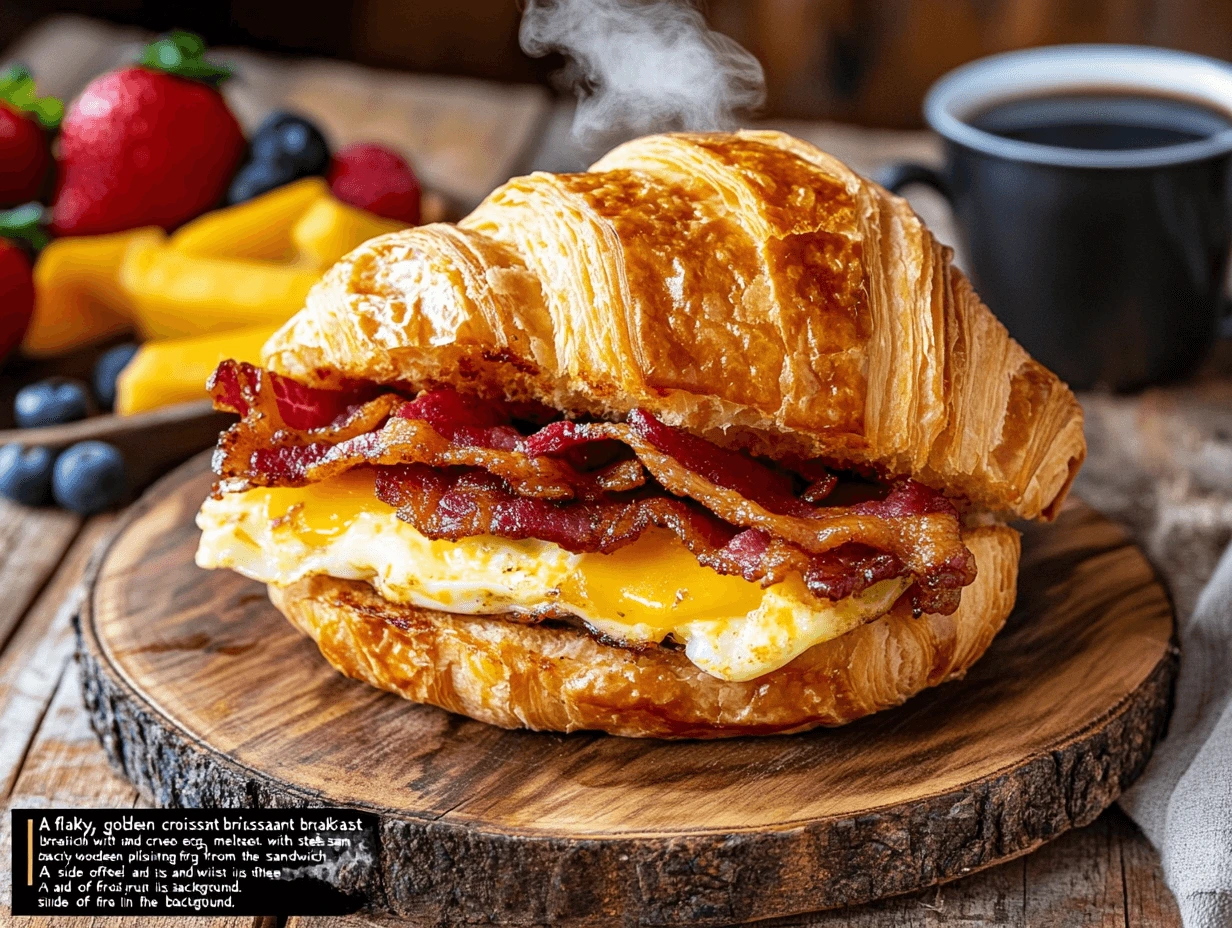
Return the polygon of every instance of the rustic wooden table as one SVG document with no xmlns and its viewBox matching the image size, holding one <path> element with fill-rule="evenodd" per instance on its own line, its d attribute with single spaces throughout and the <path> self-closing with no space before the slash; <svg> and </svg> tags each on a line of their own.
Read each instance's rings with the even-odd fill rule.
<svg viewBox="0 0 1232 928">
<path fill-rule="evenodd" d="M 108 767 L 81 705 L 72 623 L 83 567 L 116 518 L 112 513 L 86 519 L 49 509 L 29 510 L 0 500 L 0 761 L 0 794 L 8 808 L 142 806 L 144 799 Z M 585 163 L 586 155 L 568 139 L 568 108 L 553 108 L 541 91 L 383 74 L 345 66 L 273 60 L 237 52 L 245 75 L 232 100 L 249 124 L 277 100 L 310 110 L 338 138 L 383 137 L 410 150 L 431 184 L 468 204 L 511 173 L 531 168 L 568 169 Z M 1194 382 L 1133 397 L 1085 396 L 1091 454 L 1077 491 L 1105 513 L 1128 524 L 1169 583 L 1179 608 L 1189 609 L 1232 530 L 1232 352 L 1225 352 Z M 1072 831 L 1034 854 L 952 884 L 866 906 L 776 922 L 798 926 L 1125 926 L 1131 928 L 1180 925 L 1175 904 L 1162 880 L 1157 856 L 1131 822 L 1115 807 L 1090 826 Z M 141 36 L 79 19 L 57 19 L 34 31 L 9 57 L 26 61 L 47 90 L 70 96 L 92 75 L 124 59 Z M 814 123 L 783 125 L 866 171 L 896 156 L 937 159 L 935 143 L 927 134 L 868 131 Z M 369 918 L 195 918 L 198 928 L 354 928 L 393 923 Z M 952 235 L 944 206 L 924 193 L 913 203 L 944 238 Z M 56 924 L 152 927 L 179 919 L 55 919 Z M 311 94 L 311 87 L 327 85 L 337 94 L 340 80 L 359 108 Z M 0 918 L 8 918 L 10 870 L 0 866 Z M 8 814 L 0 822 L 0 859 L 12 859 Z M 54 920 L 33 917 L 21 923 L 39 927 Z"/>
</svg>

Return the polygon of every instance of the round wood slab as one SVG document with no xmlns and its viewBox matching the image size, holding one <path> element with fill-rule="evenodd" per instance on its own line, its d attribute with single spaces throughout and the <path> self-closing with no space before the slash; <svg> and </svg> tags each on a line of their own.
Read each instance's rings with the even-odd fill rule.
<svg viewBox="0 0 1232 928">
<path fill-rule="evenodd" d="M 1177 658 L 1169 600 L 1141 553 L 1118 528 L 1081 504 L 1069 506 L 1054 525 L 1026 528 L 1017 610 L 990 649 L 966 677 L 847 727 L 801 735 L 708 742 L 659 742 L 586 734 L 511 732 L 410 703 L 339 676 L 268 603 L 263 586 L 231 573 L 196 569 L 194 513 L 212 484 L 205 457 L 198 457 L 152 488 L 96 559 L 79 621 L 86 702 L 109 756 L 154 802 L 175 807 L 345 805 L 378 812 L 382 821 L 382 856 L 340 888 L 365 895 L 373 906 L 444 923 L 718 925 L 859 903 L 945 881 L 1029 851 L 1073 826 L 1090 822 L 1138 775 L 1165 726 Z"/>
</svg>

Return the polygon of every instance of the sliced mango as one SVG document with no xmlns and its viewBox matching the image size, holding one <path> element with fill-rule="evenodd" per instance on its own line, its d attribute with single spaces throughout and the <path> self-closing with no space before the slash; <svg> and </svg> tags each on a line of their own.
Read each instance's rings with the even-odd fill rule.
<svg viewBox="0 0 1232 928">
<path fill-rule="evenodd" d="M 406 228 L 408 224 L 384 218 L 345 203 L 329 195 L 316 200 L 296 222 L 290 233 L 302 264 L 317 266 L 323 270 L 366 241 L 376 236 Z"/>
<path fill-rule="evenodd" d="M 149 339 L 185 337 L 255 326 L 278 326 L 302 307 L 308 291 L 321 275 L 316 270 L 267 262 L 214 258 L 188 254 L 166 245 L 129 249 L 118 278 L 132 305 L 132 318 L 141 337 Z"/>
<path fill-rule="evenodd" d="M 289 261 L 295 258 L 295 247 L 291 238 L 292 228 L 308 208 L 318 200 L 329 195 L 328 183 L 322 177 L 308 177 L 275 189 L 246 202 L 206 213 L 177 230 L 171 237 L 172 246 L 183 253 L 211 257 L 279 261 Z"/>
<path fill-rule="evenodd" d="M 208 335 L 149 342 L 143 344 L 118 377 L 115 410 L 122 415 L 130 415 L 178 403 L 206 398 L 205 382 L 221 360 L 230 358 L 259 364 L 262 347 L 277 327 L 261 326 Z"/>
<path fill-rule="evenodd" d="M 158 245 L 166 239 L 162 229 L 150 227 L 106 235 L 65 237 L 52 241 L 41 252 L 33 270 L 36 294 L 35 310 L 23 341 L 23 351 L 31 356 L 42 357 L 58 354 L 101 340 L 130 328 L 131 304 L 117 277 L 128 249 Z"/>
</svg>

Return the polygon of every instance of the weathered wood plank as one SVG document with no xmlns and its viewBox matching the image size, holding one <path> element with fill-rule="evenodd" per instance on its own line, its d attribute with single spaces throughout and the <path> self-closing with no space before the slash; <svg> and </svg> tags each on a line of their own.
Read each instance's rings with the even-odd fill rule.
<svg viewBox="0 0 1232 928">
<path fill-rule="evenodd" d="M 74 647 L 72 619 L 80 593 L 80 581 L 89 558 L 112 524 L 114 516 L 104 515 L 90 519 L 77 536 L 49 582 L 17 628 L 0 658 L 0 797 L 7 797 L 13 786 L 25 755 L 53 696 Z"/>
<path fill-rule="evenodd" d="M 0 853 L 6 861 L 12 859 L 10 810 L 14 808 L 84 808 L 95 807 L 130 808 L 138 801 L 136 790 L 113 772 L 99 749 L 88 719 L 80 707 L 79 682 L 76 665 L 70 663 L 61 679 L 9 799 L 0 827 Z M 11 869 L 0 869 L 0 896 L 6 912 L 11 898 Z M 92 919 L 73 920 L 83 928 L 91 923 Z M 46 924 L 52 919 L 39 919 Z"/>
<path fill-rule="evenodd" d="M 1127 928 L 1181 928 L 1180 914 L 1174 897 L 1164 883 L 1158 855 L 1141 832 L 1128 817 L 1117 809 L 1108 814 L 1113 832 L 1119 838 L 1125 897 Z"/>
<path fill-rule="evenodd" d="M 26 611 L 53 572 L 71 543 L 81 524 L 80 516 L 50 508 L 31 509 L 0 498 L 0 591 L 0 653 L 9 640 Z"/>
<path fill-rule="evenodd" d="M 1016 860 L 946 885 L 853 908 L 823 912 L 797 918 L 780 920 L 758 924 L 777 928 L 939 928 L 959 925 L 986 928 L 1024 928 L 1024 860 Z"/>
<path fill-rule="evenodd" d="M 1063 836 L 1039 854 L 1026 859 L 1026 921 L 1028 925 L 1043 925 L 1067 928 L 1125 928 L 1124 892 L 1120 856 L 1119 836 L 1113 834 L 1106 814 L 1082 833 L 1074 833 Z"/>
</svg>

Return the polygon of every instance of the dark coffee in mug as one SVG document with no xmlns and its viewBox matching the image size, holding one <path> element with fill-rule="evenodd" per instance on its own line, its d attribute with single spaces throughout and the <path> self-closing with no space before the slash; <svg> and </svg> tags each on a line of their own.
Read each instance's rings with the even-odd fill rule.
<svg viewBox="0 0 1232 928">
<path fill-rule="evenodd" d="M 970 120 L 972 126 L 1003 138 L 1048 146 L 1099 151 L 1121 151 L 1156 148 L 1203 140 L 1232 129 L 1232 119 L 1212 109 L 1185 99 L 1129 94 L 1101 93 L 1097 94 L 1067 94 L 1011 100 L 974 115 Z"/>
<path fill-rule="evenodd" d="M 1077 388 L 1134 389 L 1192 374 L 1213 344 L 1226 309 L 1225 284 L 1232 230 L 1232 65 L 1195 55 L 1135 46 L 1057 46 L 993 56 L 960 68 L 935 84 L 925 102 L 926 119 L 945 141 L 946 163 L 941 170 L 914 164 L 894 164 L 878 178 L 893 190 L 921 181 L 940 190 L 951 202 L 963 244 L 967 271 L 982 299 L 1031 354 Z"/>
</svg>

